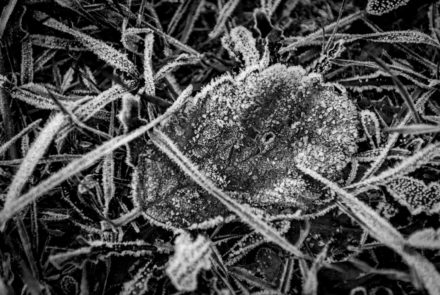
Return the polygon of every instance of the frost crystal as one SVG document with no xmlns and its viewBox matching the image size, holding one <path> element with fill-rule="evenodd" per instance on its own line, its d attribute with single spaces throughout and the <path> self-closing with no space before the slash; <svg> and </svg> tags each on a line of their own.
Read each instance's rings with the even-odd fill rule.
<svg viewBox="0 0 440 295">
<path fill-rule="evenodd" d="M 425 185 L 424 182 L 410 177 L 401 177 L 389 182 L 386 186 L 391 195 L 401 204 L 407 207 L 411 214 L 416 215 L 421 213 L 432 214 L 440 212 L 440 184 L 437 182 L 430 183 L 429 185 Z"/>
<path fill-rule="evenodd" d="M 409 1 L 410 0 L 369 0 L 366 10 L 369 14 L 376 15 L 380 15 L 385 14 L 402 6 L 406 5 Z"/>
<path fill-rule="evenodd" d="M 357 127 L 357 112 L 343 89 L 336 85 L 323 83 L 320 74 L 307 74 L 302 67 L 276 64 L 266 68 L 255 65 L 247 68 L 237 76 L 225 75 L 214 81 L 193 98 L 189 100 L 161 126 L 161 131 L 171 138 L 182 152 L 219 187 L 226 191 L 240 202 L 265 211 L 270 214 L 279 214 L 287 209 L 314 209 L 323 204 L 321 186 L 308 178 L 295 168 L 299 163 L 333 180 L 340 179 L 342 169 L 347 165 L 356 149 Z M 158 221 L 178 227 L 186 227 L 216 218 L 229 216 L 230 212 L 215 199 L 209 196 L 151 144 L 139 158 L 138 166 L 140 178 L 138 183 L 139 195 L 146 203 L 146 213 Z M 251 52 L 253 64 L 256 50 L 247 48 Z M 247 60 L 246 52 L 242 49 L 243 60 Z M 239 37 L 248 36 L 240 31 Z M 246 42 L 244 37 L 239 42 Z M 246 48 L 244 43 L 240 48 Z"/>
</svg>

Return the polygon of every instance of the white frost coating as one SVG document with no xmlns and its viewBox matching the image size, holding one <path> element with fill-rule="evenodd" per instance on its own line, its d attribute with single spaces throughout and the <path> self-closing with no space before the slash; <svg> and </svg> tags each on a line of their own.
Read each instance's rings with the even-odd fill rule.
<svg viewBox="0 0 440 295">
<path fill-rule="evenodd" d="M 210 259 L 212 250 L 210 249 L 211 243 L 206 238 L 200 235 L 193 241 L 191 237 L 188 233 L 184 232 L 178 236 L 175 241 L 175 252 L 169 262 L 166 272 L 175 287 L 181 291 L 194 291 L 197 287 L 197 274 L 203 269 L 209 270 L 211 266 Z"/>
</svg>

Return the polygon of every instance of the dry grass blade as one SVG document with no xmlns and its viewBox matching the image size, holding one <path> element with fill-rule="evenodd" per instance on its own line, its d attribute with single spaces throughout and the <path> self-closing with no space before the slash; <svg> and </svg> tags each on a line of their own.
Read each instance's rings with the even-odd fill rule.
<svg viewBox="0 0 440 295">
<path fill-rule="evenodd" d="M 397 178 L 405 175 L 419 168 L 430 161 L 434 158 L 440 156 L 440 144 L 439 143 L 435 144 L 431 144 L 427 146 L 410 157 L 404 160 L 396 166 L 385 171 L 376 176 L 369 178 L 351 185 L 346 188 L 351 188 L 355 187 L 372 185 L 385 184 L 390 181 Z"/>
<path fill-rule="evenodd" d="M 374 237 L 388 246 L 397 247 L 395 246 L 402 247 L 405 245 L 405 240 L 399 232 L 386 220 L 381 217 L 372 209 L 352 195 L 343 190 L 336 184 L 326 179 L 314 171 L 303 166 L 297 165 L 298 168 L 303 172 L 329 187 L 334 192 L 338 194 L 338 205 L 342 210 L 350 215 L 350 217 L 354 217 Z"/>
<path fill-rule="evenodd" d="M 250 207 L 239 203 L 230 197 L 215 185 L 212 181 L 208 179 L 199 171 L 197 169 L 185 155 L 183 155 L 170 139 L 165 134 L 158 130 L 152 130 L 154 131 L 149 133 L 151 139 L 156 145 L 162 151 L 172 160 L 189 176 L 199 185 L 216 198 L 230 210 L 242 219 L 241 220 L 249 225 L 257 232 L 264 236 L 267 240 L 275 243 L 286 251 L 295 255 L 298 257 L 304 257 L 304 256 L 299 249 L 291 244 L 274 229 L 264 222 L 260 217 L 255 215 Z"/>
<path fill-rule="evenodd" d="M 320 29 L 304 37 L 298 38 L 286 46 L 281 48 L 279 51 L 280 54 L 285 53 L 291 51 L 295 51 L 298 47 L 305 46 L 308 44 L 315 43 L 316 39 L 321 37 L 323 33 L 328 34 L 333 31 L 336 26 L 341 28 L 347 26 L 360 19 L 364 16 L 364 12 L 358 11 L 339 20 L 339 22 L 334 22 L 326 26 L 322 29 Z M 317 43 L 321 45 L 321 42 Z"/>
<path fill-rule="evenodd" d="M 36 46 L 52 49 L 57 49 L 73 51 L 83 51 L 87 50 L 82 44 L 81 42 L 74 40 L 67 39 L 53 36 L 43 35 L 38 34 L 34 34 L 30 36 L 32 44 Z"/>
<path fill-rule="evenodd" d="M 3 230 L 7 221 L 31 203 L 46 193 L 51 189 L 57 186 L 72 176 L 94 164 L 97 161 L 109 153 L 127 144 L 131 141 L 142 135 L 165 119 L 169 117 L 171 113 L 175 110 L 172 106 L 162 115 L 149 123 L 126 134 L 112 138 L 97 148 L 77 159 L 69 163 L 68 165 L 41 182 L 36 186 L 32 188 L 18 199 L 15 199 L 8 203 L 0 212 L 0 230 Z"/>
<path fill-rule="evenodd" d="M 154 35 L 152 33 L 145 35 L 144 44 L 144 64 L 143 62 L 144 71 L 145 89 L 145 93 L 149 95 L 155 95 L 154 75 L 152 67 L 153 46 L 154 44 Z"/>
<path fill-rule="evenodd" d="M 12 201 L 16 201 L 24 186 L 33 172 L 38 162 L 43 156 L 55 136 L 65 120 L 65 116 L 58 112 L 45 126 L 31 146 L 27 154 L 15 175 L 11 183 L 8 188 L 5 205 L 5 209 Z"/>
<path fill-rule="evenodd" d="M 401 82 L 388 67 L 382 60 L 374 56 L 373 57 L 373 58 L 378 65 L 386 72 L 388 73 L 397 87 L 401 95 L 409 109 L 413 115 L 414 119 L 417 123 L 421 123 L 422 121 L 413 101 L 411 97 L 406 88 Z"/>
<path fill-rule="evenodd" d="M 200 57 L 198 56 L 194 56 L 185 53 L 181 54 L 177 57 L 177 58 L 170 62 L 166 64 L 158 70 L 154 77 L 154 79 L 156 82 L 164 78 L 165 76 L 178 67 L 184 65 L 191 65 L 196 64 L 200 62 Z"/>
<path fill-rule="evenodd" d="M 35 107 L 39 109 L 52 110 L 60 110 L 59 106 L 54 101 L 50 96 L 49 91 L 41 85 L 33 83 L 29 83 L 16 88 L 11 91 L 11 98 L 17 99 Z M 73 103 L 69 101 L 59 101 L 63 106 L 68 108 L 69 106 L 73 106 Z M 56 95 L 55 93 L 51 93 L 52 95 Z"/>
<path fill-rule="evenodd" d="M 436 230 L 432 228 L 426 228 L 428 229 L 423 229 L 415 232 L 411 234 L 408 238 L 408 243 L 412 246 L 417 248 L 428 249 L 440 249 L 440 230 L 438 229 Z"/>
<path fill-rule="evenodd" d="M 21 84 L 30 83 L 28 82 L 33 82 L 34 74 L 34 70 L 33 53 L 32 44 L 30 38 L 26 38 L 23 42 L 22 44 L 21 53 L 21 75 L 20 73 Z"/>
<path fill-rule="evenodd" d="M 118 69 L 122 71 L 130 74 L 136 77 L 138 73 L 134 64 L 130 61 L 126 55 L 118 51 L 112 47 L 101 41 L 91 37 L 83 33 L 76 30 L 72 29 L 61 23 L 51 18 L 49 18 L 43 23 L 47 26 L 71 35 L 73 36 L 83 43 L 83 45 L 96 54 L 99 58 Z"/>
<path fill-rule="evenodd" d="M 18 0 L 10 0 L 8 4 L 4 5 L 2 12 L 0 16 L 0 40 L 2 39 L 6 26 L 13 11 L 16 5 L 17 1 Z"/>
<path fill-rule="evenodd" d="M 397 141 L 399 137 L 399 133 L 394 133 L 389 136 L 386 146 L 381 150 L 380 154 L 372 165 L 366 172 L 362 178 L 363 181 L 372 175 L 378 170 L 385 160 L 389 152 Z M 435 88 L 426 92 L 417 100 L 416 105 L 416 109 L 422 113 L 424 109 L 426 103 L 432 96 L 436 92 Z M 409 112 L 398 125 L 398 127 L 402 127 L 409 121 L 411 117 L 411 115 Z"/>
<path fill-rule="evenodd" d="M 102 179 L 104 198 L 104 205 L 103 212 L 104 216 L 108 216 L 110 201 L 113 199 L 115 192 L 114 175 L 115 165 L 113 157 L 113 153 L 110 153 L 104 157 L 102 169 Z"/>
<path fill-rule="evenodd" d="M 440 132 L 440 126 L 438 125 L 422 124 L 415 124 L 406 126 L 399 127 L 387 128 L 383 131 L 388 132 L 396 132 L 402 134 L 410 134 L 415 135 L 419 134 L 434 133 Z"/>
<path fill-rule="evenodd" d="M 296 166 L 302 171 L 327 186 L 338 195 L 338 205 L 342 211 L 346 213 L 368 231 L 375 238 L 398 253 L 415 272 L 423 283 L 429 294 L 434 295 L 440 294 L 440 276 L 433 264 L 424 257 L 418 253 L 413 251 L 408 251 L 406 248 L 408 242 L 391 224 L 372 209 L 352 195 L 341 188 L 336 184 L 326 179 L 314 171 L 300 165 Z"/>
<path fill-rule="evenodd" d="M 33 122 L 27 126 L 17 134 L 1 146 L 0 147 L 0 155 L 1 155 L 6 151 L 7 151 L 12 144 L 13 144 L 19 139 L 30 131 L 42 121 L 40 119 Z"/>
<path fill-rule="evenodd" d="M 420 44 L 432 46 L 436 48 L 440 48 L 439 42 L 428 35 L 418 31 L 408 30 L 401 31 L 394 31 L 382 32 L 367 34 L 352 35 L 348 35 L 341 34 L 341 36 L 345 42 L 353 42 L 359 40 L 364 40 L 373 42 L 388 43 L 393 43 L 391 44 L 399 43 L 416 44 Z"/>
<path fill-rule="evenodd" d="M 209 37 L 213 39 L 214 38 L 218 37 L 222 32 L 224 30 L 225 26 L 227 20 L 231 15 L 237 6 L 240 1 L 241 0 L 229 0 L 222 8 L 217 19 L 217 21 L 215 26 L 211 32 L 210 31 Z"/>
</svg>

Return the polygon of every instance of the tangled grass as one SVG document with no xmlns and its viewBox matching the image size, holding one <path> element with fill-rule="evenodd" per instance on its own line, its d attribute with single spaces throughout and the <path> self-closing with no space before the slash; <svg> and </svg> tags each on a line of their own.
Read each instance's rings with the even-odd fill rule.
<svg viewBox="0 0 440 295">
<path fill-rule="evenodd" d="M 436 1 L 369 1 L 365 7 L 354 1 L 182 1 L 8 1 L 1 6 L 0 103 L 1 118 L 0 173 L 0 258 L 0 294 L 168 294 L 180 291 L 198 294 L 440 294 L 440 276 L 437 269 L 439 244 L 439 211 L 440 107 L 436 99 L 438 88 L 439 17 Z"/>
</svg>

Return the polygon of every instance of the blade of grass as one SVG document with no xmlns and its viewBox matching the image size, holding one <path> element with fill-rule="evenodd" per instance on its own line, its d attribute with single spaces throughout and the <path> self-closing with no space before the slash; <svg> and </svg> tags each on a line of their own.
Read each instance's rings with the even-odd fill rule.
<svg viewBox="0 0 440 295">
<path fill-rule="evenodd" d="M 149 123 L 126 134 L 115 137 L 107 141 L 97 148 L 84 155 L 80 158 L 72 161 L 68 165 L 44 180 L 24 194 L 19 198 L 15 198 L 6 204 L 0 212 L 0 231 L 4 230 L 7 221 L 40 197 L 72 176 L 89 167 L 104 156 L 121 147 L 127 144 L 131 141 L 142 135 L 166 119 L 179 108 L 182 102 L 190 91 L 192 87 L 188 87 L 188 91 L 184 91 L 181 96 L 176 101 L 166 112 Z"/>
<path fill-rule="evenodd" d="M 9 147 L 13 144 L 19 139 L 37 126 L 41 121 L 41 119 L 38 119 L 30 124 L 13 137 L 7 142 L 0 146 L 0 155 L 1 155 L 6 151 L 7 151 Z"/>
<path fill-rule="evenodd" d="M 24 186 L 33 172 L 38 162 L 43 156 L 55 136 L 61 127 L 65 120 L 65 116 L 58 112 L 46 125 L 33 143 L 8 188 L 8 191 L 6 196 L 5 209 L 9 203 L 16 200 Z"/>
<path fill-rule="evenodd" d="M 416 122 L 417 123 L 421 123 L 422 121 L 417 111 L 414 103 L 410 95 L 405 87 L 402 83 L 384 62 L 379 58 L 373 55 L 371 55 L 374 60 L 383 70 L 389 74 L 400 93 L 410 111 L 413 115 L 413 117 Z"/>
<path fill-rule="evenodd" d="M 338 195 L 338 205 L 341 210 L 357 222 L 375 238 L 399 254 L 402 258 L 415 272 L 419 277 L 430 294 L 435 295 L 440 294 L 440 275 L 433 264 L 420 254 L 407 247 L 408 243 L 404 237 L 389 222 L 383 218 L 371 208 L 351 194 L 347 192 L 334 183 L 328 180 L 314 171 L 301 165 L 296 165 L 302 172 L 312 177 L 325 185 Z"/>
<path fill-rule="evenodd" d="M 210 180 L 204 176 L 186 156 L 182 154 L 172 141 L 163 133 L 155 128 L 152 132 L 149 132 L 150 137 L 155 145 L 162 151 L 172 160 L 189 176 L 198 184 L 213 196 L 215 197 L 230 210 L 238 216 L 249 225 L 257 232 L 264 236 L 267 240 L 275 243 L 288 252 L 293 254 L 298 257 L 303 258 L 306 256 L 296 247 L 290 243 L 273 228 L 271 227 L 251 211 L 251 207 L 238 203 L 219 188 Z"/>
</svg>

